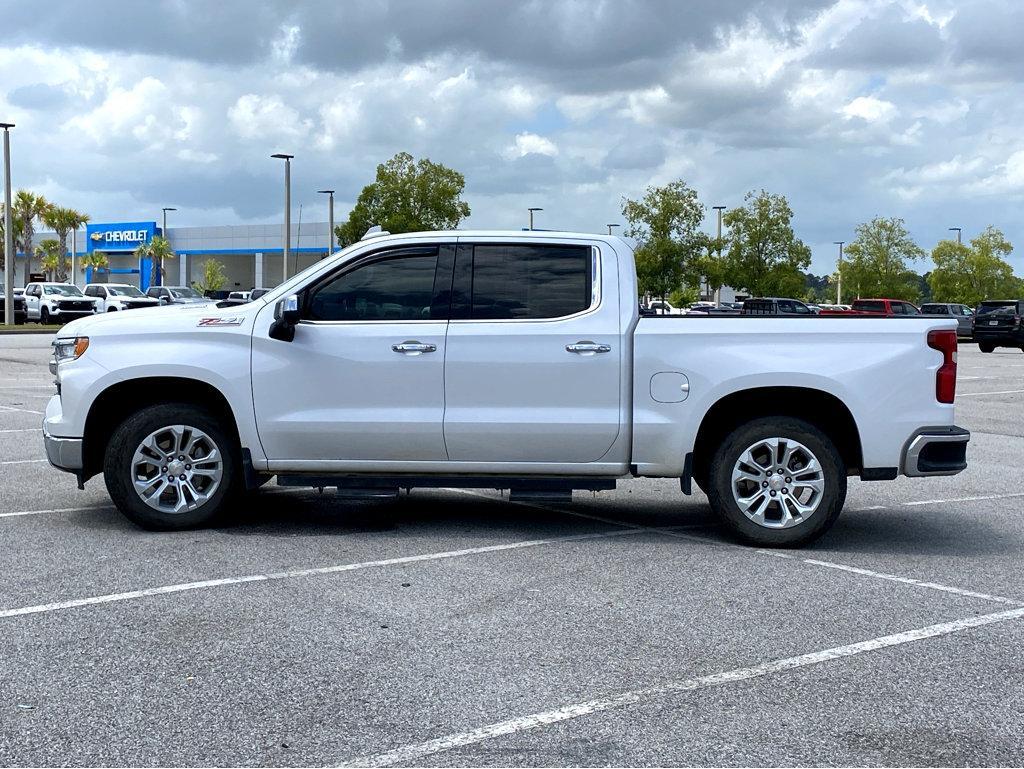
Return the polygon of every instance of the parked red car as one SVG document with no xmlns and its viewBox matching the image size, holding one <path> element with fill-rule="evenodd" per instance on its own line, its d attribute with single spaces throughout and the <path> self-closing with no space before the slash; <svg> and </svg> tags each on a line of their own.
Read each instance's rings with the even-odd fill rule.
<svg viewBox="0 0 1024 769">
<path fill-rule="evenodd" d="M 918 307 L 908 301 L 893 299 L 855 299 L 851 305 L 851 309 L 846 311 L 838 310 L 822 310 L 820 315 L 865 315 L 898 316 L 918 315 L 922 313 Z"/>
</svg>

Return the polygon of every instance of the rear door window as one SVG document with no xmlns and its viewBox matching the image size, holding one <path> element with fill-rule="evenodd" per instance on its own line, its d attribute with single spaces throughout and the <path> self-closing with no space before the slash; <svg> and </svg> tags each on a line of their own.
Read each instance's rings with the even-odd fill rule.
<svg viewBox="0 0 1024 769">
<path fill-rule="evenodd" d="M 592 249 L 588 246 L 514 245 L 475 245 L 472 250 L 472 271 L 468 313 L 469 318 L 479 320 L 545 320 L 570 316 L 588 309 L 592 300 Z"/>
</svg>

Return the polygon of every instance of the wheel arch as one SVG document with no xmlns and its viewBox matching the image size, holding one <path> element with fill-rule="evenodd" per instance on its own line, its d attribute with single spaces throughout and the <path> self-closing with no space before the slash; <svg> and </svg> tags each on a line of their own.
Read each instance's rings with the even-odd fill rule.
<svg viewBox="0 0 1024 769">
<path fill-rule="evenodd" d="M 692 472 L 699 485 L 706 489 L 706 480 L 710 463 L 716 448 L 724 437 L 741 425 L 754 419 L 776 416 L 794 417 L 805 420 L 825 433 L 835 444 L 847 468 L 848 474 L 857 474 L 863 467 L 861 438 L 854 417 L 845 403 L 833 394 L 814 388 L 786 386 L 770 386 L 739 390 L 724 396 L 713 404 L 704 415 L 696 434 L 693 451 Z"/>
<path fill-rule="evenodd" d="M 160 376 L 125 380 L 110 385 L 93 400 L 86 419 L 83 435 L 83 482 L 102 471 L 104 452 L 112 434 L 127 417 L 145 407 L 162 403 L 188 403 L 209 409 L 222 421 L 237 450 L 241 447 L 237 418 L 224 394 L 217 388 L 207 382 L 185 377 Z"/>
</svg>

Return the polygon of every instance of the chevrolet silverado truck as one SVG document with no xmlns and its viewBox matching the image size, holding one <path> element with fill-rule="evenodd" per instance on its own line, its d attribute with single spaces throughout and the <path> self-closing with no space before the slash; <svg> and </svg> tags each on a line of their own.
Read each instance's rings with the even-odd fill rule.
<svg viewBox="0 0 1024 769">
<path fill-rule="evenodd" d="M 101 472 L 113 502 L 128 518 L 147 529 L 168 530 L 208 524 L 240 494 L 276 477 L 279 485 L 337 488 L 340 496 L 387 496 L 415 486 L 508 489 L 512 499 L 570 500 L 573 490 L 605 490 L 630 477 L 677 478 L 685 495 L 698 485 L 725 526 L 745 541 L 761 546 L 795 546 L 826 532 L 843 508 L 849 475 L 868 480 L 956 474 L 965 468 L 968 433 L 953 422 L 957 340 L 954 321 L 942 318 L 687 316 L 640 317 L 633 251 L 620 237 L 568 233 L 457 231 L 369 236 L 298 274 L 251 303 L 227 308 L 174 306 L 137 313 L 110 313 L 72 322 L 56 335 L 52 363 L 58 393 L 48 402 L 42 428 L 50 463 L 77 475 L 80 485 Z"/>
</svg>

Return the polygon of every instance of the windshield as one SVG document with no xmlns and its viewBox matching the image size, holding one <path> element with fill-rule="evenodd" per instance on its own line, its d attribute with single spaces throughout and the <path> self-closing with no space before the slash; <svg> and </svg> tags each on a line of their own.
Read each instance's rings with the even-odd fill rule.
<svg viewBox="0 0 1024 769">
<path fill-rule="evenodd" d="M 144 294 L 137 288 L 133 286 L 109 286 L 108 284 L 107 289 L 108 293 L 115 296 L 138 297 L 144 296 Z"/>
<path fill-rule="evenodd" d="M 47 285 L 43 287 L 44 294 L 49 295 L 55 295 L 75 297 L 79 297 L 84 296 L 77 286 L 60 284 L 61 285 Z"/>
<path fill-rule="evenodd" d="M 176 287 L 168 289 L 175 298 L 189 298 L 202 299 L 204 297 L 193 289 L 186 287 Z"/>
</svg>

